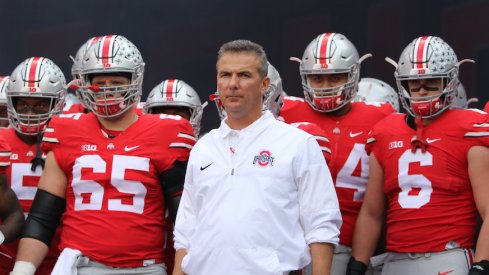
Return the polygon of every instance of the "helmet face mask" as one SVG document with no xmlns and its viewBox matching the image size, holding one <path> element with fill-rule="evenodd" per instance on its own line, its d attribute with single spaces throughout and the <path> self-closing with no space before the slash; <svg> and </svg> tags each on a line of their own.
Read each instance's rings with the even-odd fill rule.
<svg viewBox="0 0 489 275">
<path fill-rule="evenodd" d="M 50 59 L 39 57 L 27 58 L 24 62 L 23 62 L 15 69 L 10 77 L 10 81 L 6 91 L 7 103 L 7 108 L 10 124 L 16 131 L 24 135 L 31 136 L 35 136 L 40 132 L 44 131 L 48 121 L 53 115 L 60 113 L 63 107 L 66 93 L 65 87 L 66 83 L 64 76 L 60 69 Z M 26 102 L 30 99 L 34 99 L 40 102 L 45 98 L 48 106 L 45 110 L 28 107 L 31 111 L 22 110 L 18 110 L 18 101 L 23 98 Z"/>
<path fill-rule="evenodd" d="M 3 128 L 8 127 L 9 123 L 7 107 L 7 104 L 6 91 L 9 81 L 9 77 L 7 76 L 0 76 L 0 128 Z"/>
<path fill-rule="evenodd" d="M 340 109 L 351 101 L 355 95 L 358 88 L 359 75 L 360 69 L 360 59 L 357 51 L 355 47 L 344 35 L 337 33 L 325 33 L 316 37 L 307 47 L 304 53 L 301 61 L 300 70 L 305 99 L 314 110 L 320 112 L 332 112 Z M 332 74 L 347 74 L 348 77 L 345 83 L 335 87 L 323 88 L 314 88 L 307 77 L 311 75 L 330 75 Z"/>
<path fill-rule="evenodd" d="M 458 75 L 458 60 L 452 48 L 440 38 L 432 36 L 424 36 L 415 39 L 405 48 L 400 57 L 395 75 L 401 102 L 403 106 L 411 116 L 420 116 L 424 118 L 431 118 L 440 114 L 445 110 L 451 107 L 455 100 L 457 91 Z M 426 80 L 428 79 L 441 79 L 442 86 L 439 94 L 413 97 L 410 92 L 407 85 L 407 81 L 412 80 Z M 431 88 L 424 86 L 425 91 Z"/>
<path fill-rule="evenodd" d="M 87 109 L 95 113 L 98 117 L 107 118 L 116 117 L 124 113 L 138 103 L 141 98 L 144 69 L 144 63 L 141 55 L 138 49 L 128 40 L 125 37 L 116 35 L 108 35 L 100 38 L 99 40 L 89 47 L 84 56 L 82 63 L 81 75 L 82 79 L 82 86 L 79 90 Z M 93 78 L 100 75 L 113 76 L 128 75 L 130 82 L 126 85 L 120 85 L 108 87 L 95 85 L 92 82 Z"/>
<path fill-rule="evenodd" d="M 190 114 L 190 118 L 189 121 L 193 128 L 195 136 L 199 136 L 201 125 L 201 121 L 203 113 L 203 105 L 197 92 L 189 85 L 182 80 L 174 79 L 170 79 L 162 82 L 155 87 L 149 94 L 143 107 L 143 113 L 154 113 L 155 110 L 161 107 L 169 107 L 187 108 Z"/>
<path fill-rule="evenodd" d="M 268 71 L 267 75 L 270 79 L 270 84 L 268 89 L 263 96 L 262 100 L 263 104 L 262 111 L 269 110 L 275 117 L 279 117 L 281 107 L 283 106 L 283 100 L 282 95 L 283 91 L 282 80 L 278 72 L 274 66 L 268 63 Z"/>
<path fill-rule="evenodd" d="M 86 53 L 90 46 L 97 42 L 101 37 L 102 36 L 97 36 L 89 39 L 79 48 L 74 58 L 72 56 L 73 62 L 73 64 L 71 70 L 72 77 L 74 82 L 75 82 L 76 86 L 81 86 L 82 84 L 82 78 L 81 74 L 82 68 L 82 61 L 84 57 L 85 53 Z M 78 90 L 75 91 L 76 96 L 81 102 L 85 106 L 82 96 Z"/>
</svg>

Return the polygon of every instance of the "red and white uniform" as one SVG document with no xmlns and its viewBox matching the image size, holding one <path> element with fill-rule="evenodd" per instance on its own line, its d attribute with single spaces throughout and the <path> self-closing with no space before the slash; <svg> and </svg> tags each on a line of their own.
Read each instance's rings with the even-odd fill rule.
<svg viewBox="0 0 489 275">
<path fill-rule="evenodd" d="M 31 171 L 31 160 L 36 156 L 36 145 L 29 145 L 20 139 L 13 128 L 0 129 L 0 135 L 9 145 L 12 151 L 10 158 L 11 165 L 6 169 L 8 183 L 16 195 L 23 210 L 26 215 L 30 210 L 37 188 L 38 183 L 42 172 L 41 166 L 37 166 L 35 172 Z M 0 274 L 8 274 L 13 268 L 17 251 L 18 244 L 18 240 L 8 244 L 3 244 L 0 248 Z M 58 257 L 60 252 L 58 249 L 60 230 L 58 230 L 51 244 L 49 252 L 46 258 L 38 269 L 36 274 L 50 274 Z"/>
<path fill-rule="evenodd" d="M 360 209 L 367 183 L 369 169 L 368 156 L 365 150 L 365 146 L 369 132 L 376 123 L 395 110 L 388 104 L 357 102 L 351 102 L 351 109 L 347 115 L 338 117 L 315 111 L 301 98 L 285 97 L 283 106 L 281 110 L 281 115 L 286 123 L 302 122 L 306 121 L 314 123 L 323 129 L 329 139 L 332 154 L 328 165 L 335 185 L 343 220 L 340 236 L 340 244 L 351 247 L 355 223 Z"/>
<path fill-rule="evenodd" d="M 86 113 L 86 110 L 82 103 L 76 103 L 65 107 L 62 112 L 64 114 L 81 113 Z"/>
<path fill-rule="evenodd" d="M 306 132 L 314 136 L 318 143 L 323 153 L 325 159 L 327 163 L 329 163 L 331 159 L 331 149 L 329 141 L 325 132 L 317 125 L 313 123 L 307 122 L 299 122 L 295 123 L 292 123 L 291 126 L 293 126 Z"/>
<path fill-rule="evenodd" d="M 456 242 L 462 248 L 471 248 L 473 241 L 477 211 L 468 174 L 468 150 L 473 146 L 489 146 L 489 131 L 488 114 L 472 109 L 466 110 L 448 110 L 422 129 L 422 137 L 428 144 L 426 153 L 422 153 L 418 148 L 414 154 L 411 150 L 411 139 L 417 133 L 405 123 L 405 114 L 393 114 L 378 123 L 373 129 L 367 150 L 374 154 L 384 171 L 384 190 L 387 200 L 387 250 L 395 252 L 437 252 L 446 250 L 448 242 Z"/>
<path fill-rule="evenodd" d="M 145 102 L 138 102 L 138 104 L 136 104 L 135 109 L 136 114 L 139 115 L 139 116 L 143 114 L 143 109 Z"/>
<path fill-rule="evenodd" d="M 483 110 L 484 111 L 489 113 L 489 101 L 487 102 L 486 103 L 484 107 Z"/>
<path fill-rule="evenodd" d="M 52 151 L 60 167 L 67 176 L 68 182 L 66 193 L 66 210 L 62 217 L 63 227 L 60 249 L 70 248 L 79 250 L 89 258 L 109 266 L 128 267 L 137 267 L 149 263 L 161 263 L 164 259 L 164 212 L 165 206 L 162 188 L 159 178 L 160 174 L 172 167 L 174 161 L 186 161 L 195 142 L 192 129 L 189 123 L 178 116 L 160 115 L 143 115 L 134 123 L 119 135 L 113 138 L 108 138 L 101 129 L 97 118 L 93 113 L 81 114 L 61 115 L 52 119 L 44 135 L 42 147 L 45 152 Z M 182 191 L 178 190 L 175 195 Z"/>
<path fill-rule="evenodd" d="M 10 163 L 11 153 L 11 149 L 7 141 L 0 134 L 0 174 L 5 174 L 10 166 L 11 162 Z"/>
</svg>

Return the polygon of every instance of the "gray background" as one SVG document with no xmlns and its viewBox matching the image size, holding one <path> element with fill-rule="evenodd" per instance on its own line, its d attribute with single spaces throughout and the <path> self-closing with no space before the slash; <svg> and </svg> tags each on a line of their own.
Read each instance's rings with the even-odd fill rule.
<svg viewBox="0 0 489 275">
<path fill-rule="evenodd" d="M 357 47 L 360 55 L 370 52 L 375 56 L 363 64 L 361 76 L 379 78 L 394 86 L 393 67 L 382 60 L 387 56 L 397 60 L 402 50 L 413 38 L 423 35 L 439 35 L 452 46 L 460 59 L 469 58 L 477 60 L 477 64 L 463 64 L 461 70 L 461 78 L 469 97 L 478 97 L 481 102 L 470 106 L 481 107 L 489 98 L 489 67 L 489 0 L 368 0 L 362 1 L 340 0 L 336 1 L 296 0 L 273 1 L 263 0 L 232 1 L 214 0 L 81 0 L 77 1 L 65 0 L 0 0 L 0 75 L 9 75 L 16 65 L 29 56 L 46 56 L 60 66 L 69 81 L 71 64 L 70 56 L 89 38 L 96 35 L 115 34 L 124 35 L 136 45 L 142 53 L 146 64 L 143 100 L 151 89 L 164 79 L 177 78 L 184 80 L 198 91 L 203 101 L 215 90 L 215 70 L 216 52 L 221 44 L 234 39 L 245 38 L 259 43 L 265 47 L 270 61 L 279 71 L 283 79 L 285 91 L 290 95 L 302 96 L 297 63 L 288 60 L 290 56 L 301 57 L 305 46 L 317 35 L 324 32 L 337 32 L 345 34 Z M 218 126 L 219 121 L 214 104 L 205 109 L 203 121 L 203 132 Z"/>
</svg>

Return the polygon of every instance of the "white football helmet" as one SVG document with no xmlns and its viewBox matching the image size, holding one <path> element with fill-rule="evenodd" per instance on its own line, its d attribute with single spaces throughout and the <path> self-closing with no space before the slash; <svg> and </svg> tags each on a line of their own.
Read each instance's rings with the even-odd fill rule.
<svg viewBox="0 0 489 275">
<path fill-rule="evenodd" d="M 7 104 L 6 91 L 9 81 L 9 76 L 0 76 L 0 128 L 5 128 L 9 123 L 7 109 Z"/>
<path fill-rule="evenodd" d="M 168 79 L 157 85 L 149 94 L 143 107 L 143 113 L 153 113 L 153 109 L 159 107 L 185 107 L 189 109 L 191 116 L 189 121 L 193 128 L 195 136 L 198 136 L 200 132 L 202 115 L 203 113 L 203 107 L 198 93 L 189 85 L 182 80 L 172 79 Z"/>
<path fill-rule="evenodd" d="M 73 60 L 73 64 L 71 68 L 71 72 L 73 79 L 79 79 L 81 82 L 82 62 L 83 58 L 89 47 L 96 43 L 101 37 L 102 36 L 97 36 L 89 39 L 79 48 L 74 58 L 72 58 Z"/>
<path fill-rule="evenodd" d="M 305 99 L 313 109 L 319 112 L 331 112 L 340 109 L 352 100 L 358 88 L 358 84 L 360 72 L 360 64 L 364 57 L 360 58 L 356 48 L 344 35 L 337 33 L 324 33 L 317 36 L 307 47 L 300 62 L 300 71 Z M 321 74 L 338 74 L 343 73 L 348 74 L 348 79 L 346 83 L 333 88 L 312 88 L 308 80 L 308 75 Z"/>
<path fill-rule="evenodd" d="M 403 50 L 396 67 L 395 76 L 402 105 L 410 115 L 426 118 L 437 116 L 452 105 L 455 101 L 458 79 L 459 63 L 456 55 L 452 48 L 444 41 L 441 38 L 433 36 L 423 36 L 415 39 Z M 417 97 L 411 97 L 407 84 L 407 80 L 428 79 L 431 78 L 441 78 L 443 86 L 441 93 L 433 96 Z"/>
<path fill-rule="evenodd" d="M 395 89 L 385 82 L 375 78 L 361 78 L 359 82 L 359 88 L 354 100 L 352 101 L 361 102 L 376 102 L 389 103 L 399 113 L 399 101 L 398 94 Z"/>
<path fill-rule="evenodd" d="M 73 83 L 76 85 L 72 86 L 77 88 L 82 85 L 81 73 L 82 67 L 82 62 L 83 58 L 89 47 L 98 41 L 101 37 L 102 36 L 97 36 L 91 38 L 84 43 L 78 50 L 75 56 L 76 57 L 71 57 L 73 61 L 73 66 L 72 64 L 71 71 L 72 77 L 73 79 L 71 83 Z M 75 103 L 77 103 L 81 102 L 83 105 L 82 98 L 82 97 L 78 90 L 79 89 L 75 89 L 75 92 L 76 96 L 80 99 Z M 72 98 L 72 101 L 76 102 L 74 98 Z"/>
<path fill-rule="evenodd" d="M 82 86 L 79 90 L 83 98 L 83 102 L 90 111 L 94 112 L 97 116 L 106 118 L 120 115 L 138 103 L 141 98 L 144 69 L 145 64 L 139 51 L 134 44 L 124 37 L 119 35 L 107 35 L 102 37 L 91 46 L 87 50 L 82 61 L 81 75 L 82 79 Z M 91 83 L 92 76 L 103 74 L 128 75 L 131 81 L 129 85 L 124 85 L 108 87 L 100 87 Z"/>
<path fill-rule="evenodd" d="M 283 97 L 282 95 L 283 91 L 282 80 L 279 73 L 273 65 L 268 62 L 268 71 L 267 75 L 270 79 L 270 84 L 268 89 L 265 93 L 262 100 L 263 104 L 262 111 L 269 110 L 276 117 L 278 117 L 280 113 L 280 110 L 283 104 Z"/>
<path fill-rule="evenodd" d="M 18 132 L 25 135 L 33 136 L 44 130 L 49 119 L 54 115 L 60 113 L 63 107 L 66 93 L 65 87 L 66 83 L 65 78 L 60 68 L 49 59 L 41 57 L 33 57 L 27 59 L 16 67 L 11 76 L 6 92 L 9 120 L 12 127 Z M 26 114 L 17 112 L 16 104 L 19 97 L 27 97 L 46 98 L 50 99 L 49 111 L 45 113 L 34 113 Z"/>
</svg>

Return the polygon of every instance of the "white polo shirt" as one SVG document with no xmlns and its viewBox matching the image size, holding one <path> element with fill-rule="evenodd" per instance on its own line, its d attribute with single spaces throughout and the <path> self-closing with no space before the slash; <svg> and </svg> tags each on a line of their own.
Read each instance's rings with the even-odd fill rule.
<svg viewBox="0 0 489 275">
<path fill-rule="evenodd" d="M 317 141 L 311 135 L 277 120 L 267 111 L 262 117 L 244 129 L 237 131 L 233 130 L 223 121 L 219 129 L 213 130 L 198 141 L 191 152 L 185 182 L 185 187 L 178 212 L 175 229 L 175 249 L 185 248 L 188 253 L 183 259 L 182 268 L 188 274 L 251 274 L 282 274 L 286 271 L 301 269 L 311 261 L 308 244 L 319 242 L 329 243 L 337 245 L 341 220 L 341 215 L 332 179 Z"/>
</svg>

